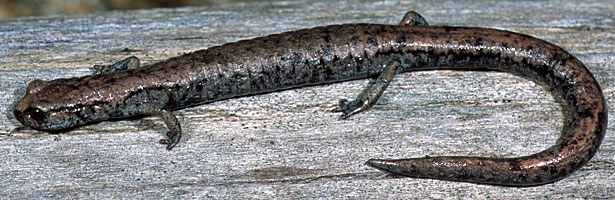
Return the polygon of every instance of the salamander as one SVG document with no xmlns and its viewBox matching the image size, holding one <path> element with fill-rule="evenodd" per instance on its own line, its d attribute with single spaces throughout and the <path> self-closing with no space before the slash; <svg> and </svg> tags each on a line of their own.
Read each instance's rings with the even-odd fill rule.
<svg viewBox="0 0 615 200">
<path fill-rule="evenodd" d="M 509 72 L 540 81 L 561 93 L 570 109 L 571 125 L 565 128 L 554 145 L 542 151 L 529 155 L 511 158 L 446 156 L 403 159 L 369 159 L 366 164 L 383 171 L 407 176 L 508 186 L 531 186 L 552 183 L 569 175 L 587 163 L 597 151 L 605 135 L 607 123 L 607 107 L 599 84 L 581 61 L 558 46 L 528 35 L 487 28 L 439 26 L 429 26 L 426 20 L 417 13 L 409 11 L 398 25 L 371 24 L 351 24 L 333 25 L 293 31 L 229 43 L 204 49 L 146 66 L 140 66 L 137 57 L 130 57 L 114 64 L 97 66 L 93 75 L 47 81 L 35 80 L 28 85 L 25 96 L 14 105 L 13 114 L 24 126 L 43 131 L 65 130 L 109 119 L 148 115 L 160 116 L 168 129 L 167 138 L 159 140 L 170 150 L 179 143 L 182 134 L 180 123 L 172 112 L 179 109 L 230 98 L 321 84 L 368 78 L 375 78 L 353 101 L 342 99 L 334 112 L 341 112 L 342 119 L 366 110 L 376 102 L 396 74 L 411 71 L 440 69 L 463 70 L 492 70 Z"/>
</svg>

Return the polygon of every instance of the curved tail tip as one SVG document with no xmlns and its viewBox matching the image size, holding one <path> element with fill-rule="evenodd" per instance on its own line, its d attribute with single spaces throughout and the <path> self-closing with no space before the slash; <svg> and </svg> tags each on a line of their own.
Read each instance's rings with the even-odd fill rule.
<svg viewBox="0 0 615 200">
<path fill-rule="evenodd" d="M 377 169 L 380 170 L 388 172 L 392 172 L 391 168 L 396 168 L 394 167 L 398 164 L 394 162 L 394 161 L 382 159 L 369 159 L 365 164 L 372 167 Z"/>
</svg>

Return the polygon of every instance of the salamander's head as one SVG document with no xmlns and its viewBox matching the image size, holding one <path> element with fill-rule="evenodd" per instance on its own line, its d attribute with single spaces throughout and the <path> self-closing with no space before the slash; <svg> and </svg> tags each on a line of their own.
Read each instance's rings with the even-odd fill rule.
<svg viewBox="0 0 615 200">
<path fill-rule="evenodd" d="M 65 83 L 67 79 L 58 79 L 51 81 L 33 80 L 28 86 L 26 94 L 22 99 L 15 104 L 13 111 L 14 116 L 25 126 L 40 130 L 59 130 L 66 129 L 87 123 L 81 115 L 84 109 L 83 106 L 74 101 L 70 100 L 78 88 Z"/>
</svg>

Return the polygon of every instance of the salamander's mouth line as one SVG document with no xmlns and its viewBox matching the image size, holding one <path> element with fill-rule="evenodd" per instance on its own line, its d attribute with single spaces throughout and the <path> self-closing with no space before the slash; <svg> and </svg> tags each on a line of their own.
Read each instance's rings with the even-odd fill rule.
<svg viewBox="0 0 615 200">
<path fill-rule="evenodd" d="M 379 99 L 397 73 L 413 71 L 442 69 L 465 70 L 493 70 L 510 72 L 543 82 L 562 94 L 570 109 L 571 125 L 565 129 L 554 145 L 540 152 L 525 156 L 510 158 L 447 156 L 400 159 L 370 159 L 367 164 L 380 170 L 406 176 L 509 186 L 533 186 L 554 182 L 566 177 L 587 163 L 597 151 L 604 137 L 607 124 L 607 109 L 600 86 L 586 67 L 575 57 L 556 45 L 527 35 L 487 28 L 431 26 L 417 13 L 409 11 L 398 25 L 366 24 L 353 24 L 333 25 L 299 30 L 234 42 L 197 51 L 148 66 L 140 66 L 138 59 L 133 56 L 111 65 L 95 66 L 96 73 L 88 76 L 47 81 L 35 80 L 29 84 L 26 94 L 14 107 L 14 116 L 25 126 L 40 130 L 64 130 L 105 120 L 152 115 L 159 116 L 168 129 L 167 138 L 160 140 L 170 150 L 179 143 L 182 135 L 180 123 L 171 111 L 230 98 L 307 86 L 358 79 L 377 77 L 353 100 L 342 99 L 334 112 L 341 112 L 341 120 L 367 110 Z"/>
</svg>

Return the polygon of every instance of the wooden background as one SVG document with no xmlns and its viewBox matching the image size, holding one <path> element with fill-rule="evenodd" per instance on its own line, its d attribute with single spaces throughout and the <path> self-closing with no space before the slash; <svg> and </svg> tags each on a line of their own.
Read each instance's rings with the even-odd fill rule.
<svg viewBox="0 0 615 200">
<path fill-rule="evenodd" d="M 88 15 L 61 15 L 0 20 L 0 161 L 0 198 L 83 198 L 92 199 L 111 198 L 168 199 L 181 198 L 254 199 L 339 198 L 360 199 L 461 198 L 465 199 L 516 198 L 615 198 L 615 142 L 612 119 L 600 150 L 588 164 L 564 180 L 537 187 L 515 188 L 391 176 L 362 164 L 369 158 L 399 158 L 447 155 L 462 155 L 507 157 L 525 155 L 542 150 L 554 143 L 567 119 L 562 99 L 543 84 L 502 72 L 434 71 L 400 74 L 372 110 L 345 120 L 338 120 L 338 114 L 328 112 L 342 98 L 352 98 L 362 90 L 368 80 L 363 80 L 284 91 L 221 101 L 176 112 L 186 136 L 179 146 L 169 152 L 157 143 L 166 129 L 157 117 L 98 123 L 61 134 L 50 134 L 25 128 L 12 116 L 12 105 L 22 97 L 28 83 L 35 79 L 48 80 L 89 74 L 93 64 L 108 64 L 132 55 L 139 57 L 145 65 L 196 50 L 233 41 L 303 28 L 340 23 L 397 23 L 406 11 L 417 10 L 433 25 L 475 26 L 497 28 L 533 35 L 561 46 L 583 61 L 601 84 L 610 108 L 615 108 L 613 103 L 615 72 L 615 7 L 611 1 L 494 1 L 366 1 L 286 1 L 270 3 L 232 4 L 214 7 L 196 7 L 96 13 Z"/>
</svg>

